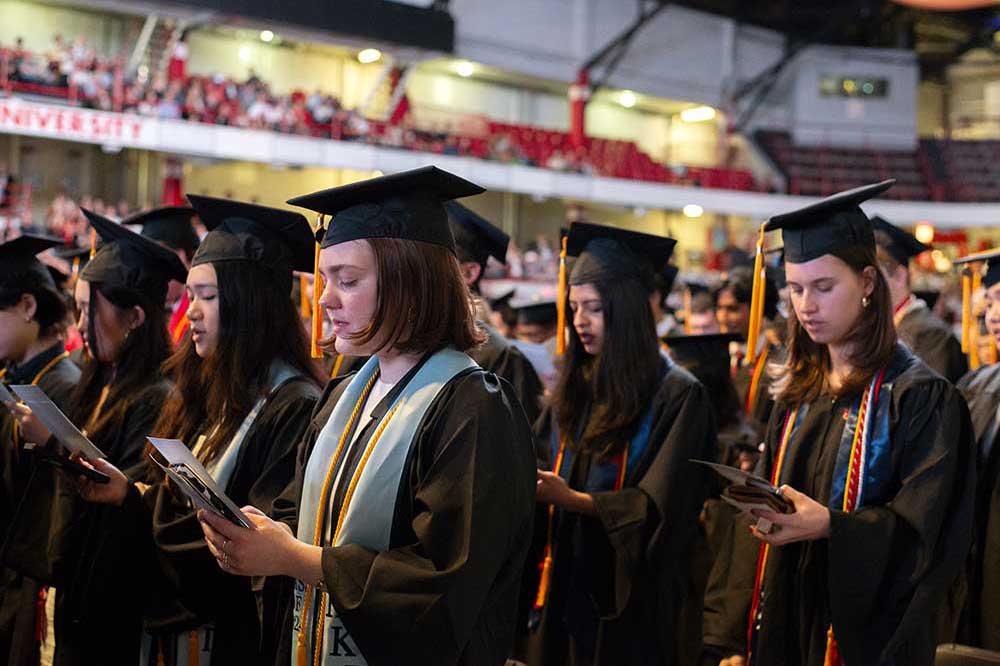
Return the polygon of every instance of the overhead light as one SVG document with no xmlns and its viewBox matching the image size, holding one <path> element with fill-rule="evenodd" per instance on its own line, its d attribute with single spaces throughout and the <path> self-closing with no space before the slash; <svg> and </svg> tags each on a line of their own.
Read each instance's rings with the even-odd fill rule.
<svg viewBox="0 0 1000 666">
<path fill-rule="evenodd" d="M 244 45 L 239 48 L 238 52 L 238 56 L 241 61 L 245 62 L 251 60 L 251 49 L 248 45 Z"/>
<path fill-rule="evenodd" d="M 703 207 L 697 204 L 688 204 L 683 207 L 682 211 L 685 216 L 689 218 L 698 218 L 702 216 L 704 212 Z"/>
<path fill-rule="evenodd" d="M 681 110 L 681 120 L 688 123 L 702 122 L 714 119 L 716 115 L 716 111 L 713 107 L 707 106 L 700 106 Z"/>
<path fill-rule="evenodd" d="M 373 48 L 365 48 L 358 53 L 357 56 L 358 61 L 363 64 L 369 64 L 377 62 L 382 58 L 382 53 L 379 49 Z"/>
<path fill-rule="evenodd" d="M 468 61 L 463 60 L 458 62 L 455 68 L 456 73 L 463 78 L 467 78 L 473 75 L 475 68 L 474 64 Z"/>
<path fill-rule="evenodd" d="M 270 30 L 264 30 L 260 31 L 260 37 L 261 41 L 267 43 L 271 42 L 274 38 L 274 33 Z"/>
<path fill-rule="evenodd" d="M 624 90 L 619 97 L 619 101 L 622 106 L 626 108 L 631 108 L 635 106 L 637 99 L 635 93 L 629 90 Z"/>
<path fill-rule="evenodd" d="M 929 223 L 918 223 L 915 228 L 915 236 L 920 243 L 928 244 L 932 243 L 934 239 L 935 233 L 934 227 Z"/>
</svg>

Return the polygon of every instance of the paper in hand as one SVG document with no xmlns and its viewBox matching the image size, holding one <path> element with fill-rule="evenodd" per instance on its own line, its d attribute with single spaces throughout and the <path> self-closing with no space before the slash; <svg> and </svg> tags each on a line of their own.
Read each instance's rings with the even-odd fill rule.
<svg viewBox="0 0 1000 666">
<path fill-rule="evenodd" d="M 0 403 L 14 403 L 19 402 L 10 392 L 4 384 L 0 381 Z"/>
<path fill-rule="evenodd" d="M 105 454 L 97 447 L 79 430 L 72 423 L 44 392 L 41 388 L 35 385 L 11 385 L 11 390 L 32 410 L 32 414 L 46 427 L 59 442 L 73 453 L 77 453 L 88 459 L 106 458 Z"/>
<path fill-rule="evenodd" d="M 147 439 L 167 462 L 166 467 L 153 456 L 149 456 L 165 473 L 170 480 L 189 498 L 196 507 L 209 511 L 245 528 L 253 529 L 253 525 L 246 516 L 232 500 L 228 498 L 212 477 L 181 440 L 147 437 Z"/>
<path fill-rule="evenodd" d="M 760 511 L 775 513 L 793 513 L 795 508 L 782 496 L 781 490 L 764 479 L 736 468 L 701 460 L 690 461 L 707 466 L 733 483 L 720 494 L 722 500 L 744 512 Z M 759 517 L 757 528 L 765 534 L 771 530 L 771 522 Z"/>
</svg>

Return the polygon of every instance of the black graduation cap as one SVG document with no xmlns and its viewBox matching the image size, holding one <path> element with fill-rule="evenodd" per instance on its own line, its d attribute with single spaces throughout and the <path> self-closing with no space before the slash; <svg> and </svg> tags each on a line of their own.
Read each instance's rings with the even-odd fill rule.
<svg viewBox="0 0 1000 666">
<path fill-rule="evenodd" d="M 55 289 L 55 283 L 49 271 L 35 256 L 63 244 L 61 239 L 38 235 L 25 234 L 0 245 L 0 286 L 16 286 L 20 288 L 43 286 Z"/>
<path fill-rule="evenodd" d="M 230 261 L 246 261 L 257 262 L 273 271 L 287 288 L 291 289 L 292 270 L 310 274 L 313 270 L 315 242 L 312 230 L 306 218 L 297 212 L 226 199 L 194 195 L 188 195 L 196 213 L 209 231 L 201 243 L 192 260 L 192 266 L 211 262 Z"/>
<path fill-rule="evenodd" d="M 516 311 L 520 322 L 526 324 L 549 325 L 557 322 L 558 312 L 556 298 L 541 294 L 536 294 L 529 296 L 514 295 L 509 302 L 509 306 Z"/>
<path fill-rule="evenodd" d="M 906 266 L 910 259 L 932 249 L 929 245 L 922 243 L 912 234 L 892 224 L 880 216 L 873 216 L 871 221 L 875 234 L 876 243 L 886 251 L 901 265 Z"/>
<path fill-rule="evenodd" d="M 90 260 L 90 255 L 91 251 L 89 247 L 63 246 L 53 250 L 54 256 L 69 263 L 73 274 L 77 274 L 82 267 Z"/>
<path fill-rule="evenodd" d="M 672 265 L 668 265 L 659 272 L 659 274 L 662 279 L 662 286 L 664 299 L 671 292 L 674 284 L 679 273 L 679 267 Z"/>
<path fill-rule="evenodd" d="M 672 359 L 685 367 L 691 365 L 724 367 L 728 371 L 730 364 L 730 354 L 729 347 L 730 343 L 741 339 L 740 335 L 733 333 L 716 333 L 712 334 L 674 336 L 661 337 L 661 341 L 667 346 L 668 352 Z"/>
<path fill-rule="evenodd" d="M 139 293 L 149 298 L 152 303 L 162 305 L 165 301 L 169 280 L 175 280 L 183 283 L 186 279 L 187 271 L 175 252 L 104 217 L 85 209 L 81 209 L 104 243 L 81 272 L 80 278 L 89 282 L 97 282 L 120 289 Z"/>
<path fill-rule="evenodd" d="M 196 214 L 193 208 L 188 206 L 167 206 L 137 213 L 122 220 L 123 225 L 138 225 L 142 227 L 141 234 L 146 237 L 158 241 L 175 250 L 181 249 L 188 253 L 189 260 L 199 244 L 199 239 L 191 220 Z"/>
<path fill-rule="evenodd" d="M 416 169 L 365 180 L 289 199 L 287 203 L 333 216 L 325 232 L 316 232 L 323 248 L 353 240 L 376 238 L 394 238 L 442 245 L 454 251 L 454 240 L 443 203 L 450 200 L 483 193 L 486 189 L 432 165 Z"/>
<path fill-rule="evenodd" d="M 838 193 L 800 209 L 771 217 L 763 226 L 764 231 L 782 230 L 786 263 L 804 263 L 827 254 L 833 254 L 848 247 L 862 245 L 874 248 L 874 233 L 869 219 L 861 209 L 860 204 L 888 190 L 896 182 L 892 179 Z"/>
<path fill-rule="evenodd" d="M 569 277 L 569 285 L 577 285 L 602 280 L 637 279 L 649 289 L 653 274 L 664 270 L 676 244 L 675 240 L 671 238 L 588 223 L 573 223 L 570 227 L 567 244 L 567 255 L 577 257 Z"/>
<path fill-rule="evenodd" d="M 988 289 L 1000 282 L 1000 248 L 996 248 L 961 257 L 953 261 L 954 265 L 963 265 L 971 263 L 985 262 L 985 269 L 981 274 L 982 286 Z"/>
<path fill-rule="evenodd" d="M 489 304 L 491 308 L 495 310 L 501 308 L 510 307 L 510 302 L 516 291 L 515 289 L 511 289 L 493 298 L 489 298 Z"/>
<path fill-rule="evenodd" d="M 510 239 L 509 235 L 470 209 L 454 201 L 449 201 L 444 204 L 448 215 L 456 246 L 463 249 L 471 255 L 475 261 L 484 267 L 491 255 L 499 262 L 505 264 L 507 251 Z"/>
</svg>

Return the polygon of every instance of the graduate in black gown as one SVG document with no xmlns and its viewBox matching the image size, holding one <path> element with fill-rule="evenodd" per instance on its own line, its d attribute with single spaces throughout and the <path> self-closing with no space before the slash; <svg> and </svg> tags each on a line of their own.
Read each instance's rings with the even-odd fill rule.
<svg viewBox="0 0 1000 666">
<path fill-rule="evenodd" d="M 477 301 L 478 325 L 486 331 L 486 341 L 469 352 L 470 356 L 484 369 L 508 381 L 513 387 L 530 423 L 534 423 L 540 413 L 544 388 L 533 367 L 521 351 L 507 340 L 490 323 L 479 289 L 480 280 L 490 256 L 505 264 L 509 236 L 473 211 L 453 201 L 446 203 L 450 226 L 455 239 L 455 246 L 463 277 Z M 338 356 L 339 363 L 335 362 L 336 370 L 332 377 L 341 376 L 360 369 L 367 357 Z"/>
<path fill-rule="evenodd" d="M 900 341 L 907 345 L 913 353 L 931 368 L 953 383 L 958 381 L 969 370 L 967 358 L 962 352 L 961 345 L 949 326 L 934 314 L 928 304 L 913 293 L 910 283 L 909 261 L 919 255 L 932 249 L 908 232 L 890 223 L 881 217 L 876 216 L 871 220 L 874 227 L 879 264 L 889 286 L 893 304 L 893 319 Z"/>
<path fill-rule="evenodd" d="M 702 540 L 699 517 L 708 492 L 708 476 L 688 462 L 689 458 L 714 459 L 716 442 L 712 403 L 703 385 L 660 351 L 648 299 L 652 275 L 664 267 L 675 243 L 672 239 L 577 222 L 569 230 L 566 254 L 577 257 L 568 280 L 569 332 L 561 374 L 551 402 L 536 426 L 539 460 L 537 501 L 548 509 L 547 542 L 536 596 L 529 662 L 532 666 L 662 664 L 685 663 L 699 636 L 687 632 L 686 612 L 699 610 L 700 596 L 693 578 L 696 544 Z"/>
<path fill-rule="evenodd" d="M 750 310 L 754 282 L 753 270 L 748 267 L 743 266 L 732 269 L 718 289 L 716 295 L 716 314 L 722 332 L 739 334 L 741 341 L 731 346 L 731 373 L 745 413 L 759 440 L 763 435 L 773 404 L 769 394 L 770 378 L 767 369 L 769 364 L 780 362 L 784 353 L 776 335 L 765 334 L 778 316 L 778 291 L 770 274 L 764 278 L 764 306 L 762 314 L 761 330 L 765 333 L 755 338 L 753 351 L 749 350 Z"/>
<path fill-rule="evenodd" d="M 1000 448 L 996 445 L 1000 430 L 1000 364 L 993 363 L 970 372 L 957 385 L 968 401 L 977 445 L 978 474 L 974 539 L 968 575 L 967 596 L 958 638 L 962 643 L 993 650 L 1000 650 L 1000 482 Z M 956 265 L 973 265 L 975 270 L 987 269 L 982 274 L 982 285 L 985 290 L 985 324 L 995 344 L 1000 340 L 1000 251 L 993 250 L 957 260 Z"/>
<path fill-rule="evenodd" d="M 145 437 L 151 432 L 170 387 L 159 368 L 170 352 L 163 305 L 169 279 L 183 281 L 187 273 L 175 253 L 105 218 L 83 210 L 104 243 L 81 272 L 74 291 L 81 330 L 90 359 L 70 400 L 69 418 L 106 455 L 108 460 L 135 480 L 148 480 L 148 465 L 144 459 Z M 106 585 L 109 580 L 142 581 L 148 569 L 148 537 L 120 507 L 87 504 L 78 497 L 70 479 L 60 478 L 58 511 L 54 519 L 47 561 L 18 562 L 18 568 L 43 565 L 51 571 L 51 581 L 57 589 L 55 624 L 55 663 L 61 666 L 80 664 L 134 664 L 138 654 L 146 587 L 142 585 Z M 9 539 L 16 541 L 36 538 L 40 527 L 32 523 L 30 514 L 18 512 Z M 29 412 L 18 417 L 27 440 L 46 442 L 50 435 Z"/>
<path fill-rule="evenodd" d="M 0 245 L 0 382 L 6 385 L 36 384 L 63 410 L 67 409 L 69 397 L 80 377 L 79 368 L 70 360 L 61 339 L 68 325 L 68 306 L 48 270 L 35 256 L 62 243 L 59 239 L 26 235 Z M 47 536 L 55 494 L 52 484 L 29 484 L 39 461 L 24 449 L 25 441 L 9 408 L 0 404 L 0 538 L 6 537 L 13 516 L 19 507 L 31 514 L 30 522 L 43 527 L 37 531 L 41 537 Z M 3 566 L 0 570 L 0 662 L 13 666 L 38 664 L 41 639 L 47 628 L 44 612 L 46 589 L 37 579 Z M 7 543 L 4 554 L 10 553 L 15 560 L 45 559 L 48 543 L 45 537 L 27 542 Z M 53 475 L 42 473 L 49 480 Z"/>
<path fill-rule="evenodd" d="M 190 199 L 209 232 L 194 255 L 186 286 L 190 333 L 164 367 L 176 384 L 152 433 L 185 441 L 227 495 L 240 505 L 269 506 L 293 479 L 298 441 L 309 422 L 323 376 L 310 357 L 305 331 L 290 297 L 293 270 L 312 271 L 314 239 L 307 220 L 298 213 L 246 203 L 190 195 Z M 255 592 L 250 579 L 233 577 L 220 571 L 206 545 L 193 507 L 174 487 L 162 481 L 141 490 L 107 461 L 93 461 L 92 465 L 113 478 L 108 485 L 88 484 L 81 492 L 85 499 L 123 507 L 151 532 L 158 560 L 150 578 L 162 573 L 165 579 L 147 612 L 143 663 L 159 662 L 169 666 L 273 662 L 273 636 L 262 636 Z M 125 587 L 130 581 L 121 578 L 108 583 Z M 197 654 L 190 654 L 192 644 L 197 645 Z"/>
<path fill-rule="evenodd" d="M 478 186 L 431 166 L 295 198 L 289 202 L 333 216 L 322 240 L 319 268 L 326 285 L 320 302 L 332 322 L 337 352 L 372 356 L 359 373 L 332 381 L 326 388 L 301 445 L 297 478 L 273 506 L 277 523 L 251 507 L 245 509 L 257 528 L 251 531 L 202 512 L 208 543 L 223 570 L 238 575 L 267 575 L 269 585 L 285 586 L 284 613 L 273 613 L 279 663 L 366 664 L 502 665 L 511 650 L 520 574 L 531 536 L 535 479 L 530 427 L 509 383 L 480 368 L 465 352 L 483 339 L 475 323 L 473 300 L 461 276 L 443 201 L 483 192 Z"/>
<path fill-rule="evenodd" d="M 529 423 L 534 423 L 541 411 L 544 388 L 534 368 L 523 353 L 489 323 L 489 316 L 479 290 L 480 281 L 490 256 L 504 264 L 510 239 L 508 235 L 475 212 L 456 202 L 446 202 L 450 225 L 455 239 L 456 250 L 465 282 L 477 299 L 479 324 L 486 332 L 487 338 L 484 343 L 470 352 L 470 356 L 484 369 L 508 381 L 513 387 L 524 408 Z"/>
<path fill-rule="evenodd" d="M 888 665 L 928 666 L 934 662 L 936 620 L 947 590 L 964 564 L 971 532 L 974 461 L 971 426 L 964 400 L 954 388 L 898 342 L 892 325 L 890 293 L 876 260 L 873 230 L 858 204 L 888 189 L 892 180 L 835 195 L 803 209 L 771 218 L 764 230 L 782 230 L 791 307 L 788 358 L 772 385 L 776 400 L 757 473 L 779 486 L 794 510 L 786 514 L 767 512 L 758 515 L 778 527 L 768 532 L 766 523 L 754 523 L 751 540 L 740 540 L 729 563 L 719 562 L 706 595 L 705 644 L 715 649 L 715 663 L 777 666 Z"/>
</svg>

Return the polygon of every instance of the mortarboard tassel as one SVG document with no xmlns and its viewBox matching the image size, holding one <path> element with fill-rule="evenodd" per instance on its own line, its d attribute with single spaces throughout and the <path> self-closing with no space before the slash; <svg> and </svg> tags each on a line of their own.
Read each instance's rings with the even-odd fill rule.
<svg viewBox="0 0 1000 666">
<path fill-rule="evenodd" d="M 685 334 L 691 335 L 692 296 L 690 288 L 685 288 L 683 299 L 684 328 Z"/>
<path fill-rule="evenodd" d="M 303 320 L 307 320 L 310 318 L 312 310 L 308 292 L 308 281 L 307 277 L 304 273 L 300 273 L 300 315 Z"/>
<path fill-rule="evenodd" d="M 71 267 L 71 274 L 74 276 L 78 275 L 80 266 L 80 257 L 76 255 L 73 259 Z"/>
<path fill-rule="evenodd" d="M 966 267 L 962 273 L 962 328 L 961 349 L 963 353 L 969 353 L 969 334 L 971 319 L 971 273 L 970 269 Z"/>
<path fill-rule="evenodd" d="M 566 268 L 567 244 L 568 238 L 564 236 L 561 243 L 557 299 L 557 355 L 561 356 L 565 353 L 566 343 L 566 319 L 567 281 Z"/>
<path fill-rule="evenodd" d="M 310 347 L 312 358 L 317 359 L 323 356 L 318 344 L 322 334 L 322 317 L 320 311 L 319 302 L 323 287 L 323 281 L 319 269 L 320 243 L 324 230 L 324 216 L 320 214 L 317 220 L 317 240 L 314 253 L 314 276 L 312 306 L 311 339 Z"/>
<path fill-rule="evenodd" d="M 752 288 L 752 295 L 747 346 L 746 365 L 756 362 L 758 342 L 761 327 L 764 304 L 764 268 L 763 264 L 764 256 L 763 250 L 765 227 L 761 225 L 756 247 Z"/>
<path fill-rule="evenodd" d="M 972 306 L 971 302 L 980 291 L 982 280 L 982 272 L 978 268 L 972 272 L 971 287 L 970 312 L 971 316 L 969 338 L 969 364 L 970 370 L 976 370 L 981 366 L 978 346 L 979 338 L 979 318 L 978 314 Z"/>
<path fill-rule="evenodd" d="M 89 258 L 93 259 L 96 253 L 97 245 L 97 232 L 95 227 L 91 227 L 90 234 L 90 249 Z"/>
</svg>

